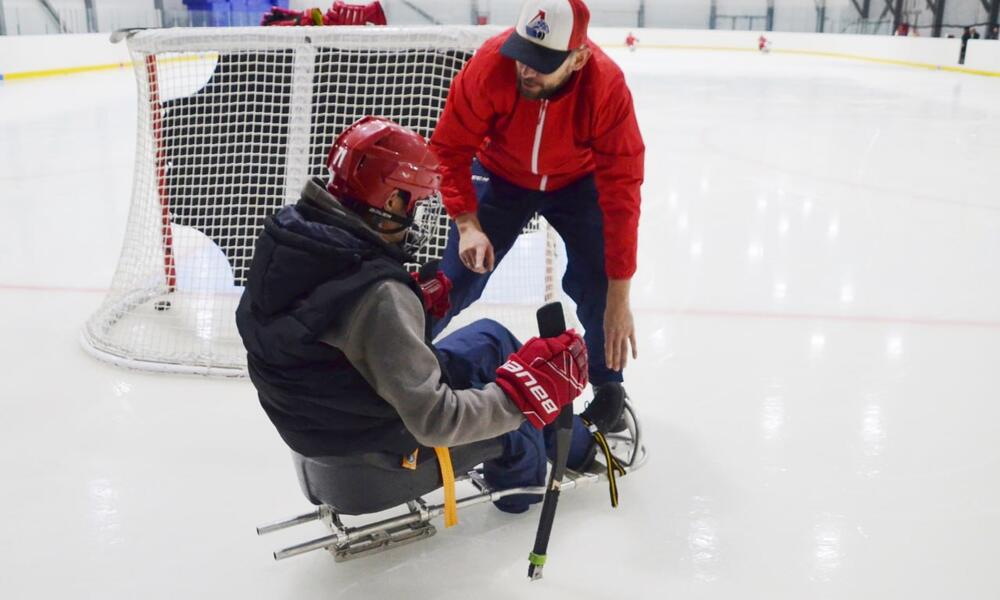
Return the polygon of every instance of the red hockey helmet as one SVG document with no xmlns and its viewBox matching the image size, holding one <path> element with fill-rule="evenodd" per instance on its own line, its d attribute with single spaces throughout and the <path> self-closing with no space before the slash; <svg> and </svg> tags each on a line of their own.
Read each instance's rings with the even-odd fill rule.
<svg viewBox="0 0 1000 600">
<path fill-rule="evenodd" d="M 385 118 L 368 116 L 360 120 L 340 134 L 330 149 L 326 163 L 330 176 L 327 187 L 329 192 L 340 199 L 359 204 L 359 208 L 371 208 L 381 212 L 387 199 L 397 188 L 410 194 L 406 214 L 412 215 L 417 203 L 437 193 L 441 182 L 439 162 L 425 140 L 420 135 Z"/>
</svg>

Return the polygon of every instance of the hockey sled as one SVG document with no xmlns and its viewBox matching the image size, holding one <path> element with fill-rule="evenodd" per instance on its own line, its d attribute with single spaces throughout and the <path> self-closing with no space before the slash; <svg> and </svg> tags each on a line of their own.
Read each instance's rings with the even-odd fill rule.
<svg viewBox="0 0 1000 600">
<path fill-rule="evenodd" d="M 256 528 L 258 536 L 314 521 L 322 521 L 331 529 L 331 534 L 273 552 L 274 559 L 279 560 L 321 549 L 331 551 L 337 563 L 381 552 L 399 546 L 429 538 L 437 532 L 432 520 L 444 515 L 444 504 L 429 505 L 420 497 L 405 503 L 407 510 L 404 514 L 357 527 L 346 526 L 342 521 L 340 513 L 328 504 L 320 504 L 315 511 Z M 630 402 L 626 402 L 627 428 L 623 433 L 606 435 L 611 451 L 627 474 L 642 467 L 647 459 L 647 453 L 641 437 L 641 430 Z M 485 481 L 480 468 L 471 471 L 455 480 L 471 482 L 477 492 L 457 500 L 457 509 L 495 501 L 507 496 L 519 494 L 545 495 L 545 486 L 494 489 Z M 598 483 L 608 483 L 608 475 L 601 455 L 593 468 L 585 472 L 568 471 L 561 484 L 562 492 Z M 314 497 L 310 490 L 306 489 L 306 496 Z"/>
</svg>

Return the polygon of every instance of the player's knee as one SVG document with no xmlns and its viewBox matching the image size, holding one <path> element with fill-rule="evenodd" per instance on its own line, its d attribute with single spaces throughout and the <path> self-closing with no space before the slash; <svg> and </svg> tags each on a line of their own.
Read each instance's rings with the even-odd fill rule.
<svg viewBox="0 0 1000 600">
<path fill-rule="evenodd" d="M 493 339 L 499 349 L 504 356 L 509 353 L 515 351 L 521 347 L 521 343 L 510 330 L 500 323 L 492 319 L 484 318 L 473 322 L 469 327 L 474 327 L 480 334 L 488 336 Z"/>
</svg>

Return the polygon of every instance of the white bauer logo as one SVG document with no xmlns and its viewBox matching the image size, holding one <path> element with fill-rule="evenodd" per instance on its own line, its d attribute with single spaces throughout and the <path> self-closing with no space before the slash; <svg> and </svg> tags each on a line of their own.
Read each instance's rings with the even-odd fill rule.
<svg viewBox="0 0 1000 600">
<path fill-rule="evenodd" d="M 539 400 L 541 407 L 545 410 L 547 414 L 552 414 L 558 411 L 558 406 L 548 395 L 543 386 L 541 386 L 531 373 L 523 368 L 523 366 L 513 361 L 508 361 L 500 367 L 514 374 L 516 378 L 524 379 L 527 386 L 530 392 L 535 398 Z"/>
</svg>

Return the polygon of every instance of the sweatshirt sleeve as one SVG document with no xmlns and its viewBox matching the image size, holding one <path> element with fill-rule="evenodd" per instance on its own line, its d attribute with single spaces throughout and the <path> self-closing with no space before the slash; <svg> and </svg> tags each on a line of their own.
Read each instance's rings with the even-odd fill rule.
<svg viewBox="0 0 1000 600">
<path fill-rule="evenodd" d="M 497 384 L 491 383 L 482 389 L 455 390 L 442 383 L 440 366 L 436 355 L 423 341 L 424 314 L 422 306 L 414 293 L 401 283 L 389 280 L 376 285 L 365 293 L 344 322 L 347 328 L 333 328 L 321 340 L 340 349 L 378 394 L 396 409 L 407 428 L 421 444 L 428 446 L 455 446 L 498 436 L 518 428 L 525 418 Z"/>
<path fill-rule="evenodd" d="M 635 114 L 632 97 L 623 76 L 619 74 L 598 111 L 592 150 L 595 162 L 595 176 L 604 227 L 606 273 L 610 279 L 630 279 L 636 271 L 638 227 L 640 211 L 640 189 L 644 176 L 644 145 Z"/>
<path fill-rule="evenodd" d="M 487 135 L 494 113 L 487 90 L 482 81 L 487 52 L 481 50 L 470 59 L 452 82 L 443 112 L 429 143 L 441 163 L 442 177 L 441 193 L 443 203 L 448 213 L 452 218 L 463 213 L 476 212 L 477 200 L 471 180 L 471 162 Z"/>
</svg>

